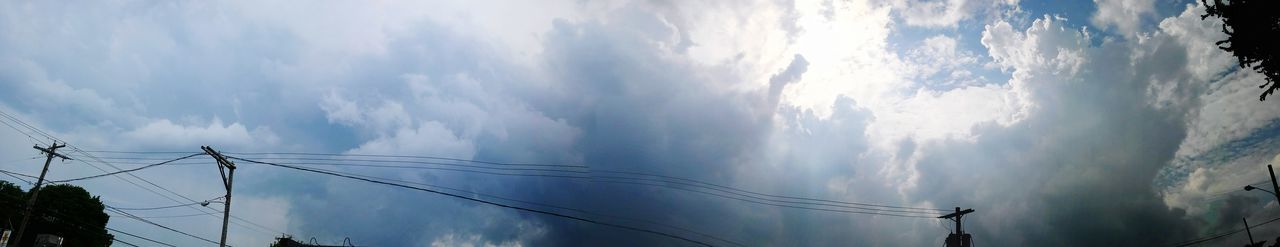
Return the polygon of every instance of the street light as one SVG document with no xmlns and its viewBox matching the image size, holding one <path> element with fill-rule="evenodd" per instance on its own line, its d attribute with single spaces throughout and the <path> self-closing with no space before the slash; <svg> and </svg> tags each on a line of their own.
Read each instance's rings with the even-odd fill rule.
<svg viewBox="0 0 1280 247">
<path fill-rule="evenodd" d="M 1259 246 L 1266 242 L 1260 243 L 1255 243 L 1252 236 L 1251 232 L 1249 229 L 1249 225 L 1246 218 L 1242 218 L 1246 227 L 1246 231 L 1249 235 L 1250 244 L 1246 246 Z M 1280 198 L 1280 195 L 1276 195 L 1276 193 L 1260 188 L 1255 187 L 1251 185 L 1246 185 L 1244 188 L 1245 191 L 1258 190 L 1266 192 Z"/>
<path fill-rule="evenodd" d="M 1270 191 L 1250 185 L 1246 185 L 1243 189 L 1246 191 L 1256 190 L 1255 189 L 1263 191 L 1276 197 L 1279 202 L 1280 200 L 1280 194 L 1275 193 L 1280 191 L 1280 182 L 1277 181 L 1272 164 L 1267 165 L 1268 170 L 1271 180 L 1272 187 L 1274 191 Z M 1261 243 L 1255 243 L 1250 230 L 1250 226 L 1247 221 L 1247 217 L 1242 219 L 1244 222 L 1246 232 L 1249 234 L 1249 246 L 1260 246 L 1265 243 L 1265 241 Z"/>
<path fill-rule="evenodd" d="M 1244 188 L 1245 191 L 1258 190 L 1260 190 L 1268 193 L 1274 195 L 1277 193 L 1270 191 L 1260 188 L 1254 187 L 1251 185 L 1246 185 Z M 1279 195 L 1278 197 L 1280 197 Z"/>
<path fill-rule="evenodd" d="M 220 203 L 224 204 L 226 203 L 225 201 L 221 201 L 216 198 L 217 199 L 208 200 L 200 202 L 199 204 L 206 207 L 210 204 L 213 203 Z"/>
</svg>

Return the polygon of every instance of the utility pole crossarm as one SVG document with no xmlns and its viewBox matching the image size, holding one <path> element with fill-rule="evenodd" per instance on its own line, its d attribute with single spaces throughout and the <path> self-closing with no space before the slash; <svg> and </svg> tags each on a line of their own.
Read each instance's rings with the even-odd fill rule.
<svg viewBox="0 0 1280 247">
<path fill-rule="evenodd" d="M 65 147 L 65 143 L 64 145 L 55 144 L 49 148 L 45 148 L 37 146 L 32 147 L 43 152 L 65 160 L 73 160 L 72 158 L 56 153 L 55 150 L 59 148 Z"/>
<path fill-rule="evenodd" d="M 948 219 L 956 217 L 960 217 L 964 215 L 965 214 L 972 213 L 975 211 L 972 209 L 964 209 L 966 210 L 961 210 L 953 213 L 937 217 L 938 218 Z"/>
<path fill-rule="evenodd" d="M 233 171 L 236 169 L 236 165 L 234 163 L 218 152 L 207 146 L 200 147 L 209 155 L 214 158 L 217 162 L 220 174 L 226 188 L 229 192 L 231 189 L 231 181 L 228 180 L 232 176 L 228 176 L 228 172 L 224 170 L 229 170 Z"/>
</svg>

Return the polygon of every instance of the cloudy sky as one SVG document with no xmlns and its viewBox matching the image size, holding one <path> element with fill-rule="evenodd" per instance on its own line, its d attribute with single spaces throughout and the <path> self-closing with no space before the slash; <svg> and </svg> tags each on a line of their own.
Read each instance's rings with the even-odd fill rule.
<svg viewBox="0 0 1280 247">
<path fill-rule="evenodd" d="M 12 117 L 0 120 L 0 170 L 38 175 L 42 160 L 32 147 L 52 140 L 23 126 L 20 121 L 83 150 L 199 152 L 203 144 L 248 158 L 296 158 L 300 156 L 242 154 L 256 151 L 427 156 L 512 163 L 584 166 L 597 171 L 628 171 L 697 181 L 754 193 L 916 208 L 973 208 L 964 225 L 980 246 L 1121 246 L 1170 244 L 1240 227 L 1240 217 L 1257 223 L 1280 216 L 1276 202 L 1265 194 L 1239 191 L 1240 186 L 1266 180 L 1265 166 L 1280 152 L 1280 103 L 1257 101 L 1262 75 L 1237 68 L 1234 57 L 1216 48 L 1221 21 L 1201 18 L 1203 7 L 1191 0 L 997 1 L 954 0 L 610 1 L 115 1 L 0 1 L 0 110 Z M 342 178 L 241 162 L 236 174 L 230 244 L 261 247 L 282 233 L 333 245 L 348 237 L 359 246 L 542 246 L 691 245 L 677 239 Z M 893 246 L 939 246 L 951 226 L 940 220 L 780 207 L 670 180 L 638 183 L 529 175 L 537 171 L 478 172 L 347 166 L 314 167 L 457 190 L 458 194 L 677 235 L 715 245 L 782 246 L 828 245 Z M 114 207 L 159 207 L 214 198 L 224 193 L 212 159 L 201 155 L 178 165 L 155 167 L 124 176 L 75 181 Z M 70 152 L 78 161 L 54 161 L 48 177 L 55 180 L 98 174 L 110 164 L 126 169 L 183 155 Z M 213 211 L 183 207 L 132 213 L 185 232 L 217 241 L 222 221 L 216 216 L 181 216 Z M 212 244 L 123 217 L 111 217 L 113 228 L 181 246 L 208 246 Z M 1262 240 L 1280 236 L 1280 227 L 1270 225 L 1253 230 Z M 1213 244 L 1238 245 L 1246 236 L 1234 235 Z M 133 243 L 148 242 L 116 233 L 119 239 Z M 29 188 L 14 177 L 1 178 Z"/>
</svg>

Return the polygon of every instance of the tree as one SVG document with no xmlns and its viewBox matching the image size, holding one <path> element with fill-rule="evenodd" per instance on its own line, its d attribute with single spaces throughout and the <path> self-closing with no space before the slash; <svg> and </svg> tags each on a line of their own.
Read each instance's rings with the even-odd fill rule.
<svg viewBox="0 0 1280 247">
<path fill-rule="evenodd" d="M 1260 101 L 1265 101 L 1266 97 L 1280 88 L 1280 59 L 1280 48 L 1275 38 L 1280 36 L 1280 0 L 1230 0 L 1226 2 L 1222 0 L 1215 0 L 1213 5 L 1208 4 L 1205 0 L 1201 0 L 1206 7 L 1206 14 L 1202 15 L 1202 19 L 1212 16 L 1219 17 L 1223 22 L 1222 31 L 1228 35 L 1228 39 L 1216 42 L 1219 48 L 1232 53 L 1238 58 L 1239 64 L 1242 68 L 1252 68 L 1256 71 L 1266 76 L 1266 81 L 1258 87 L 1265 89 L 1260 96 Z"/>
<path fill-rule="evenodd" d="M 303 246 L 302 244 L 291 238 L 293 237 L 286 235 L 276 238 L 276 242 L 272 243 L 269 247 L 290 247 Z"/>
<path fill-rule="evenodd" d="M 16 229 L 22 216 L 20 213 L 26 200 L 26 193 L 17 186 L 12 183 L 5 181 L 0 181 L 0 219 L 4 219 L 4 222 L 0 222 L 0 225 L 3 225 L 5 229 Z"/>
<path fill-rule="evenodd" d="M 105 207 L 97 196 L 92 196 L 82 188 L 72 185 L 59 184 L 44 186 L 40 190 L 41 196 L 37 199 L 36 206 L 26 231 L 19 246 L 32 246 L 38 234 L 52 234 L 64 238 L 63 246 L 73 247 L 78 246 L 110 246 L 113 236 L 104 229 L 110 217 L 104 211 Z M 10 229 L 16 229 L 20 223 L 24 206 L 31 193 L 25 193 L 15 185 L 4 181 L 0 181 L 0 216 L 7 221 L 3 223 Z"/>
</svg>

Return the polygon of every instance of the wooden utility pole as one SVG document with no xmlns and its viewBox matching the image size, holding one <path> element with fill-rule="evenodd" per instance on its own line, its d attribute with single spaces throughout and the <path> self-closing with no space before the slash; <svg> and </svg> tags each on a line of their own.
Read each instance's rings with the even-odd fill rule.
<svg viewBox="0 0 1280 247">
<path fill-rule="evenodd" d="M 48 171 L 51 161 L 55 156 L 61 158 L 65 161 L 72 158 L 56 153 L 56 150 L 65 146 L 65 144 L 59 145 L 56 141 L 46 149 L 38 146 L 34 146 L 32 147 L 43 152 L 47 155 L 46 161 L 36 183 L 34 185 L 32 189 L 31 196 L 28 200 L 25 209 L 23 218 L 20 226 L 16 234 L 14 241 L 11 242 L 11 246 L 18 246 L 21 241 L 31 215 L 45 177 Z"/>
<path fill-rule="evenodd" d="M 203 150 L 217 161 L 219 171 L 223 180 L 226 191 L 224 207 L 224 213 L 222 230 L 220 242 L 220 247 L 227 247 L 226 243 L 230 211 L 232 199 L 232 188 L 234 172 L 236 168 L 235 164 L 227 159 L 218 152 L 207 146 L 202 146 Z"/>
<path fill-rule="evenodd" d="M 1271 193 L 1276 195 L 1278 201 L 1280 201 L 1280 194 L 1276 194 L 1280 192 L 1280 184 L 1277 183 L 1276 177 L 1273 169 L 1271 164 L 1268 164 L 1268 168 L 1271 180 L 1273 187 L 1273 193 Z"/>
<path fill-rule="evenodd" d="M 1259 243 L 1254 241 L 1253 236 L 1252 236 L 1250 227 L 1247 221 L 1247 217 L 1245 218 L 1241 218 L 1244 223 L 1249 239 L 1249 244 L 1246 245 L 1246 247 L 1260 247 L 1264 245 L 1266 241 L 1264 240 L 1263 242 Z"/>
<path fill-rule="evenodd" d="M 949 219 L 955 222 L 956 226 L 956 229 L 954 233 L 949 234 L 945 241 L 946 247 L 972 247 L 971 235 L 963 231 L 962 224 L 962 217 L 969 213 L 973 213 L 974 209 L 969 209 L 961 210 L 960 207 L 955 207 L 955 211 L 953 213 L 938 217 L 944 219 Z"/>
</svg>

